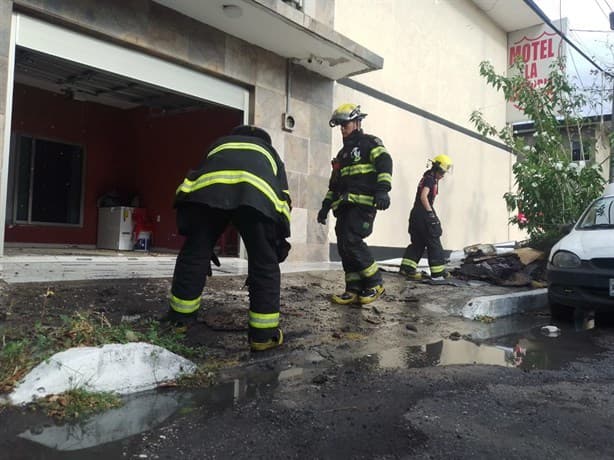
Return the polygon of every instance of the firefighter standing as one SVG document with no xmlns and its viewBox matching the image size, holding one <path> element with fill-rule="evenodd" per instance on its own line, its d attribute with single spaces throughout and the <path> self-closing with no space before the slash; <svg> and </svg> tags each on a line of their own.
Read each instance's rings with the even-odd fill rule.
<svg viewBox="0 0 614 460">
<path fill-rule="evenodd" d="M 453 164 L 449 156 L 443 154 L 431 159 L 432 167 L 425 172 L 418 186 L 414 204 L 410 214 L 409 223 L 409 231 L 411 242 L 404 253 L 400 269 L 400 273 L 413 280 L 421 280 L 422 274 L 417 271 L 417 266 L 426 248 L 428 255 L 431 279 L 436 280 L 443 280 L 451 276 L 445 269 L 445 258 L 440 239 L 442 232 L 442 227 L 433 207 L 434 200 L 438 193 L 438 182 L 444 177 L 445 173 L 451 171 Z"/>
<path fill-rule="evenodd" d="M 186 239 L 177 259 L 173 279 L 167 319 L 175 324 L 186 326 L 195 322 L 212 257 L 214 244 L 230 222 L 235 226 L 243 239 L 248 253 L 248 271 L 250 303 L 248 318 L 248 338 L 252 350 L 260 351 L 280 346 L 284 335 L 279 327 L 280 291 L 280 274 L 279 263 L 286 258 L 290 246 L 285 240 L 290 234 L 290 200 L 284 164 L 271 144 L 271 139 L 267 132 L 254 126 L 242 125 L 233 129 L 231 135 L 220 138 L 212 145 L 196 170 L 191 170 L 177 190 L 175 202 L 178 230 Z"/>
<path fill-rule="evenodd" d="M 367 245 L 363 240 L 372 233 L 376 210 L 386 210 L 390 204 L 389 192 L 391 188 L 392 170 L 392 159 L 379 138 L 364 133 L 361 128 L 361 120 L 368 115 L 360 111 L 360 106 L 352 104 L 343 104 L 334 111 L 329 122 L 330 127 L 340 126 L 343 142 L 343 147 L 332 162 L 333 169 L 329 183 L 329 188 L 317 217 L 318 223 L 325 224 L 330 208 L 337 219 L 335 228 L 338 249 L 345 274 L 345 292 L 333 295 L 331 300 L 338 304 L 362 303 L 367 304 L 379 298 L 384 292 L 382 275 Z"/>
</svg>

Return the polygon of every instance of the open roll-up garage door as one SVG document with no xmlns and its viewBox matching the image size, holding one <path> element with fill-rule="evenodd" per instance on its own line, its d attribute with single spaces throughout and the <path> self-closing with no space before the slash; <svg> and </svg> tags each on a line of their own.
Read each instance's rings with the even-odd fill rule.
<svg viewBox="0 0 614 460">
<path fill-rule="evenodd" d="M 160 248 L 176 249 L 179 240 L 171 233 L 170 202 L 178 180 L 177 173 L 202 154 L 205 127 L 207 136 L 224 135 L 230 123 L 247 122 L 249 94 L 247 89 L 176 64 L 16 13 L 13 18 L 13 52 L 11 62 L 14 73 L 12 111 L 7 111 L 7 133 L 12 131 L 13 144 L 5 143 L 2 165 L 12 164 L 12 168 L 2 167 L 3 183 L 0 196 L 9 197 L 9 228 L 1 227 L 0 253 L 4 253 L 4 242 L 59 243 L 91 245 L 95 243 L 95 206 L 103 186 L 112 188 L 111 179 L 134 192 L 140 189 L 141 206 L 148 207 L 159 237 Z M 67 174 L 65 182 L 81 184 L 53 201 L 42 187 L 37 188 L 35 170 L 15 160 L 17 155 L 21 159 L 27 156 L 41 169 L 45 167 L 47 177 L 60 175 L 54 172 L 66 171 L 59 160 L 69 156 L 73 175 Z M 106 137 L 123 136 L 121 146 L 100 142 Z M 71 200 L 70 206 L 50 208 L 49 202 L 61 202 L 66 198 Z M 36 162 L 40 154 L 51 162 L 49 167 Z M 64 207 L 69 209 L 72 215 L 58 220 L 56 216 L 66 214 Z M 31 203 L 38 196 L 42 196 L 39 208 Z M 184 164 L 178 167 L 180 154 Z"/>
</svg>

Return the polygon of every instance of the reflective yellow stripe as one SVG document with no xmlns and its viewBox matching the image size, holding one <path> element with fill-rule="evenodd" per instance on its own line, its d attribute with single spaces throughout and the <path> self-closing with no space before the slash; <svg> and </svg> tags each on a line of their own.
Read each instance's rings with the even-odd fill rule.
<svg viewBox="0 0 614 460">
<path fill-rule="evenodd" d="M 351 194 L 344 195 L 338 200 L 332 203 L 332 209 L 336 210 L 342 202 L 346 202 L 365 205 L 368 206 L 373 206 L 373 196 L 369 195 L 363 195 L 349 193 Z"/>
<path fill-rule="evenodd" d="M 445 268 L 445 265 L 437 265 L 433 266 L 430 266 L 430 268 L 431 274 L 436 273 L 443 272 Z"/>
<path fill-rule="evenodd" d="M 377 182 L 386 182 L 391 184 L 392 178 L 391 174 L 387 173 L 379 173 L 377 177 Z"/>
<path fill-rule="evenodd" d="M 332 200 L 334 195 L 332 191 L 329 191 L 326 193 L 325 200 Z"/>
<path fill-rule="evenodd" d="M 367 278 L 372 276 L 376 274 L 378 270 L 378 264 L 374 262 L 368 267 L 364 269 L 360 272 L 363 278 Z"/>
<path fill-rule="evenodd" d="M 418 264 L 414 260 L 402 258 L 401 266 L 408 266 L 413 269 L 416 269 Z"/>
<path fill-rule="evenodd" d="M 203 174 L 193 182 L 186 178 L 182 184 L 178 187 L 177 192 L 191 193 L 202 188 L 216 184 L 228 184 L 247 183 L 258 189 L 261 192 L 272 202 L 277 212 L 285 216 L 288 221 L 290 221 L 290 212 L 288 203 L 284 200 L 279 199 L 275 191 L 266 181 L 255 175 L 246 171 L 239 171 L 228 170 L 224 171 L 217 171 Z"/>
<path fill-rule="evenodd" d="M 269 328 L 276 328 L 279 324 L 279 319 L 280 315 L 279 312 L 275 313 L 266 314 L 249 311 L 249 326 L 260 329 Z"/>
<path fill-rule="evenodd" d="M 250 150 L 256 151 L 264 155 L 267 159 L 271 165 L 274 175 L 277 175 L 277 164 L 271 153 L 264 148 L 256 144 L 247 143 L 239 142 L 228 142 L 220 145 L 209 152 L 207 156 L 208 158 L 219 152 L 223 150 L 229 149 Z"/>
<path fill-rule="evenodd" d="M 181 299 L 173 295 L 172 294 L 169 302 L 171 309 L 179 313 L 188 314 L 192 313 L 196 311 L 200 308 L 201 297 L 195 298 L 197 299 L 187 300 Z"/>
<path fill-rule="evenodd" d="M 373 148 L 370 152 L 370 161 L 372 162 L 382 154 L 384 153 L 388 153 L 384 146 L 379 146 L 375 148 Z"/>
<path fill-rule="evenodd" d="M 360 274 L 357 272 L 349 272 L 345 274 L 345 281 L 348 282 L 357 281 L 361 280 Z"/>
<path fill-rule="evenodd" d="M 341 176 L 347 176 L 363 174 L 367 174 L 372 173 L 377 171 L 374 166 L 370 164 L 360 164 L 358 165 L 348 166 L 341 169 Z"/>
</svg>

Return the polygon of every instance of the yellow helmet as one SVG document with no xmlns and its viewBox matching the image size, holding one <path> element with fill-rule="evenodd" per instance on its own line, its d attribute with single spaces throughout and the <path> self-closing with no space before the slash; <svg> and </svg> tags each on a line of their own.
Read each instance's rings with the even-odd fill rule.
<svg viewBox="0 0 614 460">
<path fill-rule="evenodd" d="M 339 106 L 333 113 L 329 122 L 329 127 L 334 127 L 343 123 L 354 120 L 361 120 L 367 116 L 367 114 L 360 111 L 360 105 L 356 105 L 351 103 L 346 103 Z"/>
<path fill-rule="evenodd" d="M 437 167 L 444 172 L 451 172 L 453 168 L 453 164 L 452 160 L 449 156 L 444 154 L 440 154 L 435 157 L 431 160 L 433 166 Z"/>
</svg>

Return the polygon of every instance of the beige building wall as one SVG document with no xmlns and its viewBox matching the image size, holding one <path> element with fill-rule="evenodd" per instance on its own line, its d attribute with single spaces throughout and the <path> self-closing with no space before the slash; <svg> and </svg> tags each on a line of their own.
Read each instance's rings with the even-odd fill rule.
<svg viewBox="0 0 614 460">
<path fill-rule="evenodd" d="M 350 78 L 393 99 L 396 104 L 350 88 L 341 81 L 335 85 L 334 106 L 347 102 L 358 103 L 368 115 L 363 124 L 364 130 L 381 138 L 393 157 L 394 163 L 391 209 L 378 213 L 374 234 L 368 239 L 369 245 L 402 248 L 408 244 L 407 223 L 418 181 L 426 168 L 427 160 L 441 153 L 450 154 L 455 164 L 453 173 L 440 182 L 440 194 L 434 204 L 444 227 L 442 242 L 446 249 L 459 249 L 472 243 L 493 243 L 525 238 L 523 234 L 508 224 L 509 216 L 502 196 L 513 186 L 512 165 L 515 158 L 506 151 L 453 128 L 414 113 L 402 104 L 408 104 L 430 113 L 462 128 L 476 132 L 469 119 L 472 110 L 480 109 L 486 119 L 498 126 L 505 124 L 505 102 L 502 95 L 490 88 L 479 74 L 479 63 L 487 59 L 501 72 L 505 71 L 507 48 L 506 34 L 469 0 L 440 1 L 430 0 L 335 0 L 335 29 L 384 57 L 384 69 Z M 340 133 L 334 129 L 331 156 L 335 155 L 341 143 Z M 334 231 L 329 227 L 329 239 L 335 241 Z"/>
</svg>

